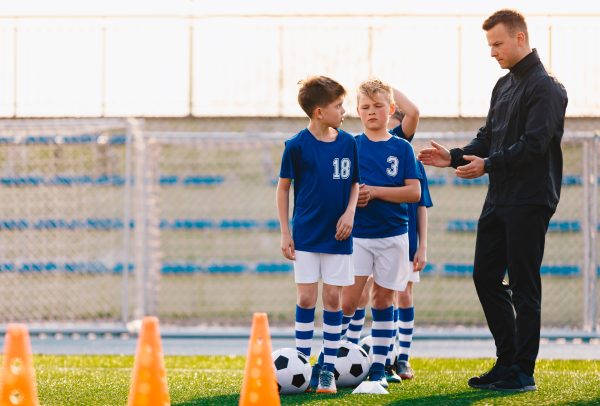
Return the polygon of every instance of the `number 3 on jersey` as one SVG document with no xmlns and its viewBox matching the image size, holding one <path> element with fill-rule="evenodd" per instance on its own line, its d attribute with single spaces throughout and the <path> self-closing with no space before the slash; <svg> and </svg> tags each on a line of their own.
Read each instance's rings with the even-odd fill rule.
<svg viewBox="0 0 600 406">
<path fill-rule="evenodd" d="M 386 173 L 390 176 L 393 177 L 397 175 L 398 171 L 398 167 L 399 161 L 397 157 L 393 156 L 389 156 L 387 159 L 387 163 L 389 163 L 390 167 L 386 169 Z"/>
<path fill-rule="evenodd" d="M 348 179 L 350 175 L 351 162 L 349 158 L 342 158 L 340 163 L 340 158 L 334 158 L 333 163 L 333 179 Z"/>
</svg>

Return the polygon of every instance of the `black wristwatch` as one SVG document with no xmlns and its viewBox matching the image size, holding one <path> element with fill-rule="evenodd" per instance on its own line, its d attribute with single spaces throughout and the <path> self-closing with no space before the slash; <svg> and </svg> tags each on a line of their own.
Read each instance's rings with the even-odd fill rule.
<svg viewBox="0 0 600 406">
<path fill-rule="evenodd" d="M 484 172 L 489 174 L 492 168 L 492 163 L 490 159 L 489 158 L 485 158 L 484 161 Z"/>
</svg>

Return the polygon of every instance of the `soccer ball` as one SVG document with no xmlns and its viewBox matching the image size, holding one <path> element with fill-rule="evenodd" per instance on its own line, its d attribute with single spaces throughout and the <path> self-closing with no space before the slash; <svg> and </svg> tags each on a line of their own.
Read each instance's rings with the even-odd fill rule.
<svg viewBox="0 0 600 406">
<path fill-rule="evenodd" d="M 364 380 L 369 372 L 370 364 L 367 353 L 362 348 L 355 344 L 350 342 L 345 341 L 340 344 L 334 364 L 334 373 L 337 386 L 342 387 L 347 387 L 356 386 Z"/>
<path fill-rule="evenodd" d="M 308 358 L 302 353 L 293 348 L 283 348 L 277 350 L 272 353 L 272 358 L 275 366 L 278 389 L 281 394 L 292 394 L 305 392 L 310 381 L 311 371 L 311 367 Z"/>
<path fill-rule="evenodd" d="M 373 345 L 372 341 L 372 337 L 373 336 L 369 335 L 365 337 L 359 342 L 359 346 L 367 353 L 370 364 L 371 363 L 373 362 L 373 348 L 372 350 Z"/>
</svg>

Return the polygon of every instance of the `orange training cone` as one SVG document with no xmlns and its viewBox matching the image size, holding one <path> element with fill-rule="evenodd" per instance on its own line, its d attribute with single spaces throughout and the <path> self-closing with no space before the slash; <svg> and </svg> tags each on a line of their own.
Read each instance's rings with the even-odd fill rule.
<svg viewBox="0 0 600 406">
<path fill-rule="evenodd" d="M 165 406 L 170 405 L 170 401 L 167 384 L 163 353 L 159 329 L 159 323 L 157 317 L 144 317 L 139 335 L 136 352 L 132 377 L 132 382 L 129 394 L 128 406 Z"/>
<path fill-rule="evenodd" d="M 275 368 L 273 363 L 271 341 L 267 317 L 267 313 L 254 313 L 250 339 L 247 356 L 242 387 L 239 405 L 243 406 L 252 405 L 270 406 L 275 405 L 280 405 L 280 400 L 276 382 Z"/>
<path fill-rule="evenodd" d="M 25 406 L 35 406 L 39 405 L 30 342 L 28 330 L 24 324 L 9 324 L 7 328 L 7 332 L 5 337 L 4 356 L 2 368 L 2 382 L 0 388 L 0 406 L 14 405 Z"/>
</svg>

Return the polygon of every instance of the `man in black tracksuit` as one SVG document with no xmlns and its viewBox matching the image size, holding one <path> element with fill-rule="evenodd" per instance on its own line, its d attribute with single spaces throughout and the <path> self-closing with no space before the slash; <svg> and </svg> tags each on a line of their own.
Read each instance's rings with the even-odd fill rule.
<svg viewBox="0 0 600 406">
<path fill-rule="evenodd" d="M 546 72 L 535 49 L 529 48 L 526 22 L 522 15 L 514 10 L 500 10 L 488 18 L 483 25 L 493 57 L 497 60 L 502 68 L 511 69 L 508 74 L 499 79 L 492 93 L 491 102 L 485 125 L 467 146 L 450 150 L 436 143 L 420 152 L 419 158 L 423 163 L 440 167 L 453 166 L 458 177 L 470 179 L 489 173 L 489 189 L 478 224 L 473 275 L 476 289 L 497 348 L 497 361 L 490 371 L 469 380 L 470 387 L 514 391 L 536 390 L 533 374 L 539 347 L 541 308 L 541 285 L 540 270 L 548 224 L 558 204 L 562 178 L 562 160 L 561 141 L 563 134 L 567 96 L 564 87 Z M 508 272 L 510 292 L 502 282 Z"/>
</svg>

